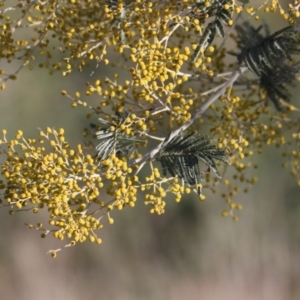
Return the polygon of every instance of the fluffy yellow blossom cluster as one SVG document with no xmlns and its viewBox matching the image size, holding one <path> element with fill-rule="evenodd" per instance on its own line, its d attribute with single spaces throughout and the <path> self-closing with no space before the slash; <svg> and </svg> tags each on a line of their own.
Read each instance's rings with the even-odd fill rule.
<svg viewBox="0 0 300 300">
<path fill-rule="evenodd" d="M 286 8 L 277 0 L 268 0 L 256 6 L 247 0 L 183 0 L 179 1 L 121 0 L 52 0 L 46 1 L 30 0 L 0 1 L 0 58 L 9 62 L 17 61 L 21 65 L 11 74 L 4 69 L 0 69 L 0 87 L 5 90 L 7 81 L 17 79 L 17 75 L 25 66 L 34 71 L 34 59 L 39 58 L 39 67 L 48 69 L 51 74 L 58 70 L 64 77 L 92 66 L 91 80 L 80 90 L 70 93 L 64 90 L 60 93 L 71 100 L 71 107 L 80 106 L 90 110 L 86 118 L 100 117 L 99 122 L 92 128 L 84 130 L 84 136 L 92 134 L 94 150 L 82 145 L 73 148 L 66 142 L 63 128 L 57 131 L 49 128 L 36 139 L 26 139 L 20 130 L 14 139 L 8 139 L 3 130 L 1 153 L 5 159 L 1 166 L 2 206 L 10 206 L 10 214 L 22 210 L 31 210 L 36 213 L 43 209 L 49 211 L 49 229 L 41 223 L 28 227 L 40 230 L 43 238 L 50 233 L 60 240 L 66 238 L 71 241 L 66 247 L 86 240 L 101 243 L 96 230 L 103 228 L 103 219 L 113 225 L 112 211 L 134 206 L 141 197 L 151 213 L 164 214 L 169 194 L 179 202 L 184 194 L 196 192 L 201 202 L 207 198 L 203 193 L 208 189 L 215 193 L 219 192 L 228 207 L 221 214 L 238 220 L 237 212 L 243 207 L 234 200 L 239 192 L 247 192 L 258 179 L 254 174 L 258 166 L 254 163 L 253 154 L 262 153 L 265 145 L 272 145 L 283 150 L 283 167 L 288 167 L 300 187 L 300 148 L 299 104 L 290 102 L 290 89 L 299 79 L 299 18 L 300 3 L 296 0 Z M 260 21 L 269 12 L 287 24 L 276 32 Z M 104 66 L 112 69 L 112 76 L 102 77 L 95 73 Z M 88 102 L 90 98 L 99 99 L 95 107 Z M 226 176 L 228 167 L 235 171 L 231 178 Z M 254 22 L 242 22 L 241 15 Z M 26 38 L 20 39 L 22 30 L 27 32 Z M 143 173 L 139 171 L 145 166 L 150 167 Z M 51 251 L 56 256 L 58 250 Z"/>
<path fill-rule="evenodd" d="M 49 213 L 49 224 L 56 228 L 54 230 L 46 230 L 39 224 L 43 237 L 52 232 L 55 237 L 61 240 L 69 238 L 76 242 L 84 242 L 87 238 L 93 242 L 101 243 L 101 239 L 97 237 L 96 230 L 102 228 L 101 219 L 88 212 L 89 206 L 94 203 L 104 209 L 105 205 L 98 200 L 99 191 L 103 186 L 102 178 L 99 173 L 100 169 L 95 163 L 91 155 L 83 153 L 82 145 L 78 145 L 77 149 L 71 149 L 65 140 L 63 128 L 58 131 L 47 128 L 46 132 L 40 131 L 40 140 L 25 139 L 22 132 L 18 131 L 14 139 L 7 141 L 4 129 L 1 144 L 7 157 L 6 161 L 2 164 L 2 174 L 5 180 L 4 193 L 5 204 L 10 206 L 9 214 L 13 214 L 17 211 L 30 210 L 34 213 L 38 213 L 42 209 L 47 209 Z"/>
</svg>

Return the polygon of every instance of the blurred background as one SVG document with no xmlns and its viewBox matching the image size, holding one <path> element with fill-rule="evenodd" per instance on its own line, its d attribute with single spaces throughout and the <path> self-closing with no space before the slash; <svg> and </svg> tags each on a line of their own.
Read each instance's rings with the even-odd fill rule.
<svg viewBox="0 0 300 300">
<path fill-rule="evenodd" d="M 52 238 L 41 239 L 39 232 L 27 228 L 23 223 L 35 223 L 41 220 L 47 220 L 47 215 L 34 215 L 29 212 L 9 216 L 6 209 L 0 209 L 0 299 L 45 300 L 61 299 L 68 300 L 91 299 L 130 300 L 141 299 L 174 300 L 184 299 L 219 300 L 223 299 L 291 300 L 300 299 L 300 194 L 295 182 L 281 166 L 281 152 L 270 147 L 265 149 L 263 156 L 253 158 L 259 166 L 256 174 L 259 178 L 258 183 L 246 194 L 241 193 L 235 200 L 243 205 L 238 222 L 233 222 L 231 218 L 221 218 L 221 212 L 228 207 L 219 194 L 213 195 L 206 191 L 207 201 L 201 202 L 193 195 L 184 197 L 179 204 L 169 200 L 164 216 L 150 215 L 141 198 L 135 208 L 114 213 L 115 224 L 107 226 L 100 235 L 104 241 L 102 245 L 87 243 L 61 251 L 55 260 L 46 254 L 48 250 L 57 248 L 62 245 Z M 22 129 L 26 138 L 38 137 L 38 128 L 65 128 L 66 137 L 72 146 L 83 141 L 82 129 L 89 126 L 90 121 L 84 117 L 90 110 L 82 108 L 72 109 L 69 100 L 61 95 L 60 90 L 68 90 L 72 95 L 78 90 L 84 96 L 85 82 L 108 76 L 117 71 L 108 67 L 90 68 L 79 74 L 63 77 L 58 73 L 50 77 L 47 70 L 39 69 L 37 60 L 34 72 L 23 69 L 15 82 L 8 82 L 6 90 L 0 92 L 0 129 L 7 129 L 9 137 L 13 137 L 18 129 Z M 281 20 L 273 20 L 277 30 Z M 0 61 L 1 68 L 6 68 L 5 62 Z M 299 87 L 293 91 L 297 95 L 300 91 Z M 16 69 L 12 63 L 8 68 Z M 90 99 L 96 103 L 100 99 Z"/>
</svg>

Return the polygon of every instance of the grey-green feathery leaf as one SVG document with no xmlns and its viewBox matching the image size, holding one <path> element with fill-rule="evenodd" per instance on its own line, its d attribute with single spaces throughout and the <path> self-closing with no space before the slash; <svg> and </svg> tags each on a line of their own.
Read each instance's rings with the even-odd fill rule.
<svg viewBox="0 0 300 300">
<path fill-rule="evenodd" d="M 218 160 L 228 164 L 226 151 L 222 150 L 216 150 L 216 146 L 211 144 L 211 142 L 208 136 L 203 136 L 196 132 L 181 132 L 170 140 L 170 134 L 167 136 L 155 158 L 156 160 L 161 162 L 163 174 L 165 177 L 169 172 L 172 177 L 176 176 L 183 179 L 188 185 L 196 185 L 203 180 L 203 173 L 201 173 L 199 165 L 200 160 L 206 163 L 215 173 L 217 177 L 221 177 L 216 165 L 215 160 Z"/>
</svg>

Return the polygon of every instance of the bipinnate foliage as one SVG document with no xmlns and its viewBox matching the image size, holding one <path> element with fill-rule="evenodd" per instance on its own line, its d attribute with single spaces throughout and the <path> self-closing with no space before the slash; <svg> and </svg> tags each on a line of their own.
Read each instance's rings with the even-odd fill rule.
<svg viewBox="0 0 300 300">
<path fill-rule="evenodd" d="M 103 123 L 109 125 L 109 127 L 100 130 L 95 133 L 97 138 L 102 141 L 97 145 L 95 149 L 97 153 L 97 157 L 100 161 L 108 158 L 111 154 L 115 153 L 119 157 L 129 156 L 136 148 L 136 144 L 144 144 L 145 140 L 140 139 L 134 136 L 134 132 L 129 129 L 129 124 L 127 124 L 128 116 L 130 115 L 126 114 L 122 117 L 115 117 L 112 123 L 106 121 L 100 118 L 99 120 Z"/>
<path fill-rule="evenodd" d="M 202 194 L 200 182 L 204 180 L 203 174 L 200 170 L 199 164 L 201 159 L 207 166 L 208 170 L 212 169 L 215 173 L 217 177 L 221 178 L 221 175 L 218 170 L 214 160 L 219 160 L 228 163 L 226 158 L 227 154 L 225 150 L 217 150 L 215 145 L 211 145 L 211 142 L 208 136 L 202 136 L 196 132 L 186 133 L 188 132 L 181 132 L 170 141 L 168 135 L 160 148 L 159 152 L 156 156 L 155 159 L 161 162 L 164 177 L 167 175 L 167 171 L 174 177 L 182 178 L 189 186 L 196 186 L 198 194 Z"/>
<path fill-rule="evenodd" d="M 64 80 L 73 73 L 92 68 L 88 82 L 72 92 L 61 91 L 62 95 L 71 100 L 71 107 L 85 109 L 95 128 L 84 128 L 82 143 L 76 146 L 68 144 L 64 129 L 55 130 L 55 122 L 45 130 L 40 130 L 39 138 L 24 138 L 21 128 L 12 139 L 4 128 L 1 143 L 1 207 L 8 207 L 11 215 L 18 211 L 48 212 L 48 219 L 28 226 L 41 232 L 42 238 L 51 235 L 60 240 L 69 240 L 61 248 L 49 251 L 54 258 L 62 248 L 86 241 L 101 243 L 99 234 L 106 223 L 113 224 L 114 211 L 135 207 L 137 201 L 144 201 L 150 213 L 163 214 L 171 195 L 178 203 L 185 194 L 193 194 L 201 200 L 216 198 L 209 195 L 219 193 L 227 206 L 221 213 L 238 221 L 237 211 L 242 209 L 238 196 L 240 191 L 247 193 L 257 180 L 255 154 L 263 154 L 264 147 L 269 145 L 282 150 L 282 167 L 290 167 L 290 172 L 300 187 L 300 116 L 299 99 L 292 99 L 292 89 L 299 80 L 299 1 L 290 2 L 285 10 L 279 0 L 263 1 L 258 7 L 254 7 L 252 1 L 216 0 L 184 0 L 180 1 L 136 0 L 92 0 L 0 1 L 0 60 L 20 65 L 15 69 L 0 69 L 0 88 L 4 94 L 7 81 L 18 79 L 18 73 L 27 68 L 33 72 L 37 67 L 47 69 L 50 75 L 59 72 Z M 269 14 L 283 23 L 279 28 L 270 28 L 258 15 Z M 103 67 L 112 69 L 109 76 L 102 74 Z"/>
<path fill-rule="evenodd" d="M 225 0 L 217 1 L 211 1 L 209 7 L 205 1 L 196 1 L 189 14 L 192 19 L 197 19 L 200 23 L 209 17 L 214 17 L 213 21 L 207 24 L 203 33 L 196 48 L 192 58 L 194 63 L 196 61 L 200 53 L 207 49 L 211 45 L 214 39 L 217 32 L 223 39 L 225 35 L 223 27 L 222 22 L 226 25 L 232 25 L 232 17 L 234 8 L 231 4 L 231 1 Z"/>
<path fill-rule="evenodd" d="M 246 23 L 241 26 L 237 25 L 236 29 L 238 33 L 238 47 L 242 50 L 237 56 L 239 63 L 244 62 L 247 66 L 256 76 L 260 78 L 260 88 L 266 92 L 267 96 L 274 104 L 277 109 L 281 110 L 279 99 L 289 100 L 290 96 L 288 90 L 286 89 L 286 85 L 292 85 L 297 73 L 299 73 L 299 67 L 295 68 L 292 66 L 285 63 L 286 59 L 292 62 L 292 54 L 300 54 L 300 48 L 296 48 L 300 43 L 300 38 L 299 34 L 295 32 L 293 26 L 286 27 L 274 33 L 274 34 L 264 37 L 259 33 L 264 26 L 260 26 L 256 29 L 248 23 Z"/>
</svg>

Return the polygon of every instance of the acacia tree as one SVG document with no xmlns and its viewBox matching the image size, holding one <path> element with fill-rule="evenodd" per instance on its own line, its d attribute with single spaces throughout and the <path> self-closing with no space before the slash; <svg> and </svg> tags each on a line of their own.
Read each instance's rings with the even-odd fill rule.
<svg viewBox="0 0 300 300">
<path fill-rule="evenodd" d="M 113 211 L 135 206 L 138 199 L 148 205 L 150 213 L 163 214 L 166 208 L 166 197 L 172 194 L 178 203 L 183 194 L 197 193 L 200 200 L 205 200 L 205 192 L 208 188 L 217 193 L 221 184 L 227 188 L 221 195 L 228 205 L 228 209 L 222 212 L 223 216 L 231 215 L 234 220 L 239 220 L 235 212 L 243 207 L 233 199 L 239 191 L 247 192 L 249 187 L 257 181 L 257 177 L 247 177 L 247 170 L 256 167 L 250 158 L 256 153 L 261 153 L 264 145 L 283 146 L 283 167 L 289 167 L 299 186 L 300 111 L 296 103 L 290 103 L 290 87 L 296 84 L 300 69 L 297 61 L 300 41 L 298 21 L 300 2 L 296 0 L 285 8 L 278 0 L 266 1 L 258 7 L 251 6 L 251 0 L 184 0 L 180 1 L 118 0 L 97 1 L 91 0 L 17 0 L 0 2 L 0 58 L 8 62 L 17 61 L 20 66 L 12 73 L 0 69 L 1 90 L 5 90 L 7 81 L 16 80 L 19 72 L 24 68 L 34 69 L 33 59 L 39 58 L 41 67 L 67 76 L 72 72 L 81 72 L 88 64 L 98 68 L 108 64 L 116 74 L 103 80 L 94 73 L 85 91 L 61 91 L 62 95 L 70 98 L 72 107 L 87 107 L 91 112 L 86 116 L 97 121 L 88 129 L 84 129 L 84 135 L 95 139 L 90 148 L 85 141 L 72 149 L 64 134 L 64 129 L 54 130 L 55 123 L 39 133 L 39 137 L 26 138 L 20 129 L 12 140 L 4 128 L 1 143 L 2 164 L 1 197 L 2 207 L 10 207 L 9 214 L 25 210 L 37 213 L 41 210 L 49 211 L 49 224 L 27 225 L 41 231 L 42 238 L 50 234 L 60 240 L 70 240 L 62 248 L 50 251 L 53 257 L 63 248 L 87 241 L 102 243 L 98 233 L 105 222 L 114 223 Z M 272 13 L 274 18 L 283 18 L 287 25 L 273 33 L 259 17 L 257 12 Z M 88 102 L 89 95 L 98 95 L 99 104 L 93 108 Z M 228 167 L 235 171 L 233 178 L 225 177 Z M 145 148 L 149 140 L 154 140 L 157 146 Z M 24 30 L 30 34 L 30 38 L 20 39 Z M 121 72 L 127 80 L 118 79 Z M 147 171 L 139 171 L 147 165 Z"/>
</svg>

